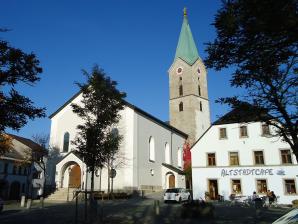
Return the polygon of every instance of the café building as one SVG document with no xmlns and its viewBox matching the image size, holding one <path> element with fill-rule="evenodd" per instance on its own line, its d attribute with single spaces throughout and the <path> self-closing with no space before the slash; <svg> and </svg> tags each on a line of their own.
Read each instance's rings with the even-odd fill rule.
<svg viewBox="0 0 298 224">
<path fill-rule="evenodd" d="M 254 191 L 260 196 L 265 196 L 268 190 L 273 191 L 278 198 L 277 204 L 291 204 L 293 200 L 298 199 L 297 190 L 297 181 L 298 171 L 297 162 L 295 156 L 292 152 L 289 145 L 278 137 L 274 135 L 274 128 L 256 120 L 254 116 L 241 116 L 241 111 L 235 109 L 222 117 L 211 125 L 211 126 L 194 145 L 191 150 L 192 156 L 192 167 L 193 195 L 194 199 L 205 199 L 207 195 L 211 200 L 217 200 L 219 196 L 223 196 L 224 200 L 229 200 L 231 194 L 242 197 L 251 197 Z"/>
</svg>

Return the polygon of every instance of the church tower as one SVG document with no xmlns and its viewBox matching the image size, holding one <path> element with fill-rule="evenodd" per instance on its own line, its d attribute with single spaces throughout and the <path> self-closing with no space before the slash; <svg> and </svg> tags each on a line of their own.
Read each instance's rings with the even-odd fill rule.
<svg viewBox="0 0 298 224">
<path fill-rule="evenodd" d="M 189 139 L 188 140 L 191 146 L 210 126 L 210 115 L 207 82 L 207 72 L 203 63 L 198 53 L 192 34 L 188 21 L 187 13 L 185 7 L 183 22 L 177 47 L 174 61 L 169 70 L 169 86 L 170 94 L 169 92 L 170 124 L 173 126 L 189 135 Z"/>
</svg>

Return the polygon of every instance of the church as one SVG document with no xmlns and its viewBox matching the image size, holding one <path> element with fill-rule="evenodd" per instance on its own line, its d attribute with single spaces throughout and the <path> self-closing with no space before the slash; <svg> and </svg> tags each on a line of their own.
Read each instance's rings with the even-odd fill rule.
<svg viewBox="0 0 298 224">
<path fill-rule="evenodd" d="M 186 141 L 191 145 L 210 127 L 210 115 L 207 84 L 207 73 L 204 65 L 200 57 L 189 25 L 187 13 L 185 8 L 183 16 L 183 21 L 174 60 L 168 71 L 169 79 L 169 123 L 164 122 L 139 108 L 126 101 L 124 109 L 120 112 L 121 119 L 115 128 L 123 138 L 118 154 L 113 162 L 113 176 L 112 181 L 114 191 L 152 190 L 156 191 L 174 187 L 185 187 L 185 178 L 183 170 L 183 147 Z M 77 134 L 77 126 L 83 122 L 72 110 L 71 104 L 80 102 L 82 98 L 80 91 L 70 99 L 50 116 L 51 121 L 50 146 L 59 150 L 60 158 L 53 166 L 49 176 L 50 180 L 59 189 L 90 189 L 91 174 L 86 171 L 86 166 L 76 151 L 75 146 L 71 143 Z M 96 173 L 94 190 L 107 191 L 108 187 L 108 173 L 105 167 Z"/>
</svg>

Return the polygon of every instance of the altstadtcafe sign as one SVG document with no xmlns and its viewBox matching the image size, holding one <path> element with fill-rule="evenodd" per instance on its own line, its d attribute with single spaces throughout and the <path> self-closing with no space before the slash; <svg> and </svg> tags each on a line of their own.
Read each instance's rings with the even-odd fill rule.
<svg viewBox="0 0 298 224">
<path fill-rule="evenodd" d="M 280 169 L 281 170 L 276 170 L 276 172 L 275 173 L 273 168 L 263 169 L 265 168 L 254 168 L 248 169 L 250 168 L 245 168 L 243 169 L 222 169 L 221 171 L 221 175 L 222 177 L 229 176 L 247 176 L 251 175 L 260 176 L 280 175 L 285 175 L 285 171 Z"/>
</svg>

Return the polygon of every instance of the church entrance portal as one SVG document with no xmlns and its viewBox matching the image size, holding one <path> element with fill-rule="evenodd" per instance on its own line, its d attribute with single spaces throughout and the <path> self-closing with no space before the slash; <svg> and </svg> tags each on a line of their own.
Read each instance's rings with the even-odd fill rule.
<svg viewBox="0 0 298 224">
<path fill-rule="evenodd" d="M 72 188 L 79 188 L 81 185 L 81 170 L 79 165 L 77 164 L 76 164 L 72 166 L 70 171 L 69 174 L 69 187 Z"/>
<path fill-rule="evenodd" d="M 169 188 L 175 188 L 175 177 L 172 173 L 170 176 L 169 174 Z"/>
</svg>

